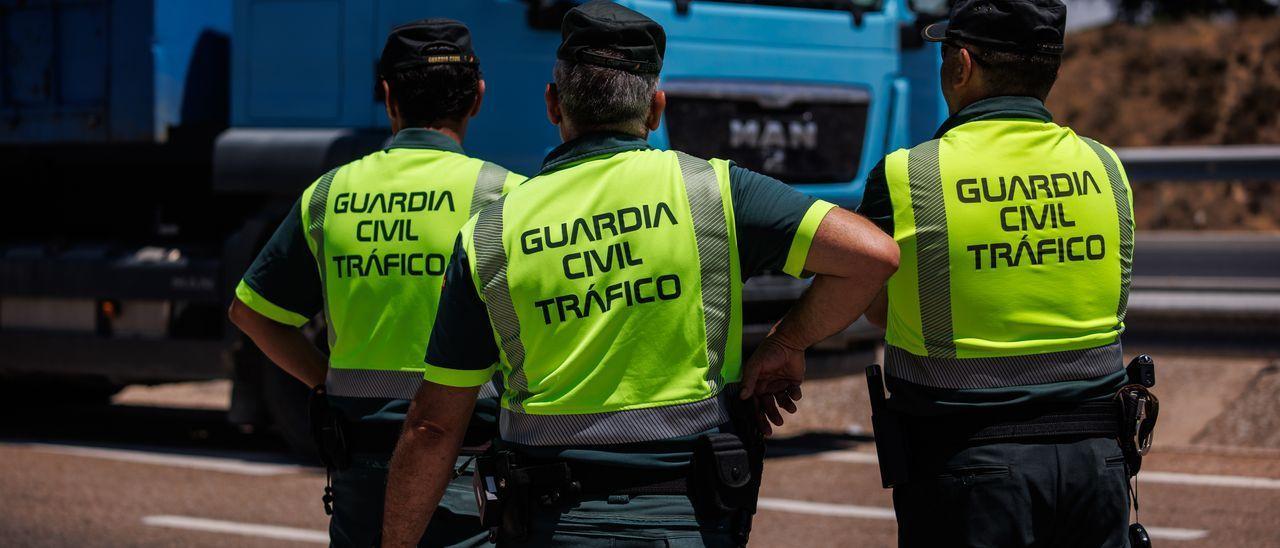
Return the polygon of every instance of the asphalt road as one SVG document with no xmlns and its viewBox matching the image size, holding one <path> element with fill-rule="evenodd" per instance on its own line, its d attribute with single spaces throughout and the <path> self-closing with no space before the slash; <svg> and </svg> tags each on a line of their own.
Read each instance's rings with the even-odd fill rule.
<svg viewBox="0 0 1280 548">
<path fill-rule="evenodd" d="M 179 409 L 138 405 L 180 405 L 197 391 L 188 387 L 175 392 L 149 391 L 125 399 L 131 404 L 95 409 L 64 408 L 8 410 L 0 416 L 0 546 L 276 546 L 325 544 L 326 520 L 319 501 L 323 472 L 286 456 L 282 445 L 270 435 L 243 432 L 226 424 L 217 406 L 219 395 L 193 400 L 206 409 Z M 1140 489 L 1142 522 L 1150 528 L 1160 547 L 1280 546 L 1280 450 L 1205 446 L 1186 443 L 1201 426 L 1193 415 L 1218 413 L 1208 396 L 1198 401 L 1195 394 L 1234 391 L 1266 366 L 1266 360 L 1209 361 L 1198 357 L 1170 363 L 1165 399 L 1175 420 L 1169 423 L 1170 446 L 1158 446 L 1145 465 Z M 752 546 L 893 546 L 895 529 L 889 493 L 879 488 L 873 446 L 858 432 L 859 413 L 821 400 L 862 399 L 847 376 L 817 379 L 805 399 L 816 408 L 808 419 L 790 425 L 772 447 Z M 1223 367 L 1241 372 L 1230 381 L 1205 381 L 1201 373 Z"/>
</svg>

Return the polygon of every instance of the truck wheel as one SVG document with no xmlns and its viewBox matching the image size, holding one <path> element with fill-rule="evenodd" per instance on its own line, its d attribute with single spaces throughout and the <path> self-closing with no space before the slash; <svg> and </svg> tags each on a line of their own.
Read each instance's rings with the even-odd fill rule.
<svg viewBox="0 0 1280 548">
<path fill-rule="evenodd" d="M 302 383 L 268 361 L 261 369 L 262 377 L 263 401 L 273 429 L 284 441 L 295 455 L 310 462 L 319 462 L 319 453 L 311 432 L 308 407 L 309 389 Z"/>
</svg>

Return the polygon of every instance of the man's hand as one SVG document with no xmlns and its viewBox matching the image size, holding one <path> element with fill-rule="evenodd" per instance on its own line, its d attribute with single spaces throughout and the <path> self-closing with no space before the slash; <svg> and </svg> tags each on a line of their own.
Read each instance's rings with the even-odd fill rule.
<svg viewBox="0 0 1280 548">
<path fill-rule="evenodd" d="M 789 344 L 770 334 L 757 348 L 743 366 L 743 378 L 741 397 L 746 399 L 758 395 L 779 393 L 793 386 L 799 386 L 803 380 L 805 371 L 805 362 L 804 349 Z"/>
<path fill-rule="evenodd" d="M 867 220 L 855 214 L 837 208 L 831 210 L 818 227 L 805 262 L 805 270 L 816 273 L 811 285 L 744 365 L 741 395 L 743 399 L 755 397 L 760 414 L 761 431 L 771 433 L 770 423 L 782 425 L 782 417 L 778 407 L 794 414 L 805 370 L 804 349 L 846 328 L 865 311 L 897 267 L 899 252 L 895 242 Z"/>
<path fill-rule="evenodd" d="M 757 408 L 757 420 L 760 431 L 766 435 L 772 435 L 772 425 L 780 426 L 784 423 L 779 407 L 792 415 L 798 410 L 795 402 L 801 398 L 800 384 L 803 380 L 805 371 L 805 357 L 803 349 L 791 346 L 771 334 L 757 348 L 744 365 L 741 397 L 745 399 L 754 397 Z"/>
</svg>

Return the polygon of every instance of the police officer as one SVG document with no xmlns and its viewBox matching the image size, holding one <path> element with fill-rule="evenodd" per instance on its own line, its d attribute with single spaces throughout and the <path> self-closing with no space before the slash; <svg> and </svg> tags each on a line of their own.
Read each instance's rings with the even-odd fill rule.
<svg viewBox="0 0 1280 548">
<path fill-rule="evenodd" d="M 494 371 L 495 359 L 505 380 L 495 474 L 498 500 L 506 506 L 498 533 L 499 545 L 732 545 L 742 543 L 755 500 L 744 450 L 756 409 L 734 421 L 731 402 L 755 395 L 774 416 L 778 402 L 789 411 L 802 373 L 804 348 L 846 327 L 861 313 L 896 266 L 896 246 L 865 219 L 804 195 L 775 180 L 730 164 L 651 148 L 645 138 L 659 124 L 666 98 L 656 87 L 665 47 L 664 29 L 645 16 L 611 2 L 596 1 L 575 8 L 565 15 L 553 84 L 546 89 L 548 115 L 566 142 L 551 152 L 539 173 L 465 225 L 448 271 L 439 321 L 428 348 L 426 374 L 395 456 L 389 480 L 384 542 L 393 547 L 413 542 L 445 486 L 466 419 L 466 406 Z M 809 291 L 745 366 L 742 361 L 742 281 L 765 269 L 818 273 Z M 749 389 L 736 393 L 745 368 Z"/>
<path fill-rule="evenodd" d="M 861 211 L 895 236 L 901 248 L 901 268 L 887 285 L 887 299 L 878 299 L 868 317 L 887 326 L 886 383 L 891 395 L 888 407 L 903 416 L 908 462 L 906 477 L 893 490 L 901 546 L 1124 546 L 1128 519 L 1127 479 L 1112 400 L 1126 379 L 1120 343 L 1131 276 L 1134 231 L 1130 188 L 1121 163 L 1111 150 L 1056 123 L 1043 103 L 1056 79 L 1064 46 L 1065 7 L 1059 0 L 959 0 L 952 8 L 949 21 L 924 28 L 924 39 L 942 43 L 941 89 L 952 114 L 931 141 L 891 154 L 872 172 Z"/>
<path fill-rule="evenodd" d="M 402 25 L 391 30 L 377 67 L 394 136 L 387 148 L 330 171 L 308 187 L 240 282 L 230 312 L 231 319 L 279 366 L 309 386 L 326 391 L 334 420 L 315 425 L 331 433 L 321 443 L 333 463 L 331 542 L 338 546 L 371 546 L 379 531 L 388 462 L 409 403 L 422 379 L 423 334 L 434 325 L 441 283 L 456 233 L 469 216 L 524 179 L 494 164 L 466 156 L 461 146 L 469 121 L 479 110 L 485 89 L 467 26 L 448 19 L 428 19 Z M 451 487 L 422 545 L 483 544 L 486 534 L 476 517 L 468 483 Z M 326 359 L 298 328 L 323 309 L 330 353 Z M 481 442 L 493 435 L 493 400 L 476 409 L 491 408 L 488 425 L 478 414 L 471 436 Z"/>
</svg>

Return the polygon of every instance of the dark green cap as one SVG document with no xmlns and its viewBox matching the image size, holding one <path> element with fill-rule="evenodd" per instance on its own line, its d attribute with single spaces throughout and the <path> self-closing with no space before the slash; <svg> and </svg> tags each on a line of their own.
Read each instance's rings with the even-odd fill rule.
<svg viewBox="0 0 1280 548">
<path fill-rule="evenodd" d="M 398 71 L 416 67 L 443 64 L 477 64 L 478 60 L 472 47 L 471 35 L 467 25 L 455 20 L 442 18 L 434 18 L 415 21 L 397 26 L 390 32 L 378 63 L 378 73 L 384 78 Z"/>
<path fill-rule="evenodd" d="M 948 21 L 935 23 L 923 29 L 922 34 L 925 40 L 935 42 L 948 42 L 961 41 L 1005 51 L 1059 55 L 1063 54 L 1067 7 L 1059 0 L 958 0 L 953 4 Z"/>
<path fill-rule="evenodd" d="M 607 0 L 594 0 L 568 11 L 562 22 L 562 42 L 557 52 L 557 57 L 562 60 L 599 66 L 637 74 L 658 74 L 661 70 L 666 42 L 665 32 L 657 22 L 637 12 Z M 613 58 L 586 51 L 591 49 L 609 49 L 621 54 L 623 58 Z"/>
</svg>

